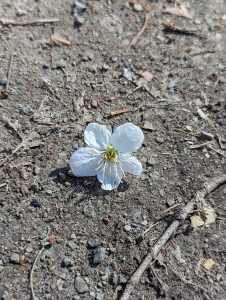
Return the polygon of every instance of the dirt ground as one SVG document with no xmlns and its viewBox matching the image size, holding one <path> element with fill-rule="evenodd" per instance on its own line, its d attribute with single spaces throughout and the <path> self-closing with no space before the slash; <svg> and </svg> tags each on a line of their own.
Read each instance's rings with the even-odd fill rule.
<svg viewBox="0 0 226 300">
<path fill-rule="evenodd" d="M 175 218 L 182 207 L 202 188 L 205 182 L 225 174 L 226 84 L 226 4 L 224 0 L 178 1 L 169 0 L 155 1 L 100 0 L 75 2 L 67 0 L 1 0 L 0 8 L 0 200 L 0 300 L 31 299 L 30 271 L 41 248 L 41 251 L 33 269 L 33 288 L 37 299 L 95 299 L 100 300 L 119 299 L 127 281 L 156 241 Z M 158 258 L 143 275 L 140 282 L 134 287 L 130 300 L 159 299 L 226 299 L 226 187 L 222 186 L 208 196 L 207 203 L 215 209 L 217 217 L 214 223 L 193 230 L 189 216 L 162 250 Z M 143 128 L 145 136 L 144 144 L 137 154 L 145 169 L 141 177 L 127 176 L 116 191 L 108 192 L 102 190 L 96 178 L 74 178 L 69 175 L 68 158 L 78 148 L 84 145 L 83 132 L 88 122 L 96 122 L 114 127 L 129 121 Z M 56 236 L 56 243 L 43 248 L 41 242 L 48 234 Z M 144 23 L 145 15 L 148 22 L 135 46 L 131 42 Z M 128 112 L 110 117 L 110 113 L 127 108 Z M 16 24 L 5 24 L 3 19 L 16 20 Z M 213 267 L 206 265 L 210 258 L 214 261 Z M 42 19 L 40 25 L 33 21 Z M 154 224 L 152 228 L 144 234 Z"/>
</svg>

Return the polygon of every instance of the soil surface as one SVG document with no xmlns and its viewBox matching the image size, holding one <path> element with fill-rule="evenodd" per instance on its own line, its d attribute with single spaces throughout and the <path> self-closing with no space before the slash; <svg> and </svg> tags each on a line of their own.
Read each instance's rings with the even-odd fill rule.
<svg viewBox="0 0 226 300">
<path fill-rule="evenodd" d="M 204 183 L 225 173 L 226 85 L 226 4 L 224 0 L 156 1 L 97 0 L 76 2 L 59 0 L 1 0 L 0 8 L 0 185 L 0 300 L 31 299 L 30 272 L 34 263 L 33 276 L 33 286 L 36 299 L 93 299 L 100 300 L 119 299 L 127 281 L 164 231 L 175 218 L 182 207 L 202 188 Z M 193 229 L 189 217 L 162 250 L 158 258 L 143 275 L 140 282 L 134 288 L 130 300 L 157 299 L 226 299 L 226 190 L 224 186 L 210 194 L 206 201 L 216 212 L 216 219 L 212 224 Z M 113 128 L 126 122 L 132 122 L 142 128 L 146 139 L 137 154 L 144 167 L 144 173 L 138 177 L 130 175 L 126 176 L 117 191 L 105 192 L 96 178 L 76 178 L 69 175 L 68 159 L 75 150 L 84 145 L 83 132 L 88 122 L 97 122 Z M 42 242 L 47 235 L 56 237 L 56 243 L 51 239 L 50 244 L 42 248 Z M 144 28 L 135 46 L 130 43 L 144 24 Z M 111 116 L 111 113 L 125 108 L 124 113 Z"/>
</svg>

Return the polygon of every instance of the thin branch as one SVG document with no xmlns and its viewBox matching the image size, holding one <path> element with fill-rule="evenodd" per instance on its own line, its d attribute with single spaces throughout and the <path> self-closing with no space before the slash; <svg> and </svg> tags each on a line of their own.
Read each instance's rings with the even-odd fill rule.
<svg viewBox="0 0 226 300">
<path fill-rule="evenodd" d="M 40 257 L 45 247 L 44 244 L 38 253 L 33 263 L 30 273 L 30 284 L 31 294 L 31 298 L 32 300 L 36 300 L 37 299 L 34 292 L 33 283 L 33 277 L 34 269 L 38 260 Z M 48 237 L 49 235 L 49 229 L 48 227 L 47 236 Z"/>
<path fill-rule="evenodd" d="M 13 60 L 14 57 L 14 53 L 12 53 L 10 59 L 9 67 L 8 72 L 7 80 L 6 87 L 6 91 L 8 91 L 10 81 L 11 71 Z"/>
<path fill-rule="evenodd" d="M 138 41 L 143 33 L 144 33 L 145 29 L 147 28 L 149 16 L 150 16 L 150 12 L 145 12 L 144 17 L 144 22 L 141 28 L 137 33 L 128 46 L 127 45 L 126 51 L 128 51 L 131 47 L 135 47 L 138 42 Z"/>
<path fill-rule="evenodd" d="M 50 19 L 46 19 L 28 20 L 24 20 L 6 19 L 0 19 L 0 24 L 5 25 L 23 26 L 28 25 L 38 25 L 48 23 L 56 23 L 60 21 L 58 18 L 48 18 Z"/>
<path fill-rule="evenodd" d="M 144 259 L 141 264 L 138 268 L 132 275 L 128 281 L 124 291 L 119 300 L 128 300 L 133 289 L 139 281 L 142 275 L 148 267 L 152 261 L 152 260 L 156 259 L 159 253 L 164 246 L 174 233 L 181 223 L 181 221 L 185 220 L 190 213 L 191 213 L 194 208 L 195 204 L 202 202 L 207 195 L 213 191 L 226 182 L 226 175 L 216 178 L 210 182 L 205 184 L 203 190 L 197 192 L 196 197 L 189 202 L 181 211 L 177 219 L 173 221 L 163 234 L 158 240 L 150 251 Z"/>
</svg>

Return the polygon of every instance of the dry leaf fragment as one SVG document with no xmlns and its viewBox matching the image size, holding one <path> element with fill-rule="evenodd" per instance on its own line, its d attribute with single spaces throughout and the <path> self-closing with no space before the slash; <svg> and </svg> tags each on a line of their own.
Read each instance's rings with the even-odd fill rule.
<svg viewBox="0 0 226 300">
<path fill-rule="evenodd" d="M 206 259 L 203 265 L 206 270 L 210 270 L 213 266 L 215 263 L 212 258 L 208 258 L 210 259 Z"/>
<path fill-rule="evenodd" d="M 192 19 L 192 17 L 188 10 L 184 4 L 179 5 L 181 6 L 175 7 L 169 7 L 164 10 L 164 14 L 165 13 L 176 15 L 182 17 L 184 17 L 188 19 Z"/>
<path fill-rule="evenodd" d="M 194 229 L 197 229 L 205 224 L 201 217 L 199 215 L 195 215 L 190 218 L 191 223 L 191 227 Z"/>
<path fill-rule="evenodd" d="M 215 212 L 214 208 L 213 208 L 209 205 L 207 204 L 203 204 L 201 208 L 201 212 L 203 216 L 205 226 L 207 226 L 215 222 L 217 216 Z"/>
</svg>

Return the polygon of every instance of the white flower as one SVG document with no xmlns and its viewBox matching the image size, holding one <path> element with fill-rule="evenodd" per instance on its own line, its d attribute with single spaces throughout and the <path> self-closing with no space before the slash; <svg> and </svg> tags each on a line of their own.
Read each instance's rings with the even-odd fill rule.
<svg viewBox="0 0 226 300">
<path fill-rule="evenodd" d="M 120 183 L 123 176 L 126 172 L 136 175 L 142 174 L 142 166 L 138 159 L 132 155 L 132 152 L 136 151 L 142 144 L 144 137 L 142 130 L 138 127 L 131 123 L 127 123 L 117 127 L 112 135 L 106 126 L 95 123 L 90 123 L 87 127 L 84 133 L 84 137 L 87 147 L 81 148 L 72 154 L 69 163 L 73 174 L 80 177 L 87 176 L 97 176 L 98 180 L 102 183 L 102 189 L 107 190 L 115 189 Z"/>
</svg>

